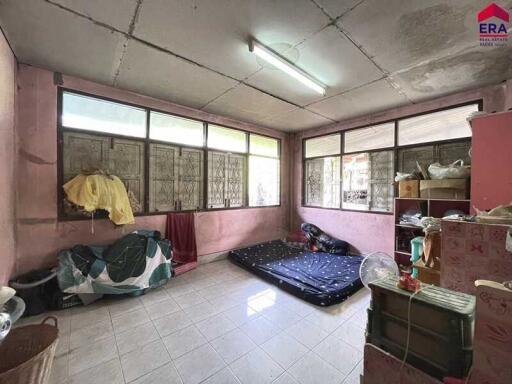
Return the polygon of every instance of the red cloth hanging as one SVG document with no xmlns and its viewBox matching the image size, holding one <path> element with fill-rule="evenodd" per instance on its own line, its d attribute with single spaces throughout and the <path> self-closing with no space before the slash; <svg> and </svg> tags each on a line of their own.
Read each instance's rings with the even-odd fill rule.
<svg viewBox="0 0 512 384">
<path fill-rule="evenodd" d="M 170 239 L 173 247 L 173 261 L 180 263 L 189 263 L 197 261 L 197 249 L 195 236 L 194 213 L 170 213 L 167 217 L 167 238 Z"/>
</svg>

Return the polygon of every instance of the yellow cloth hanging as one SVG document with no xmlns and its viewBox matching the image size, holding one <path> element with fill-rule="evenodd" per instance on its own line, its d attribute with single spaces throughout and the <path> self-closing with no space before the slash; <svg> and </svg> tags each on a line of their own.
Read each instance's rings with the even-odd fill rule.
<svg viewBox="0 0 512 384">
<path fill-rule="evenodd" d="M 109 219 L 117 225 L 131 224 L 135 223 L 133 214 L 126 189 L 122 181 L 117 176 L 107 176 L 102 174 L 84 175 L 80 174 L 68 182 L 63 186 L 67 199 L 71 202 L 81 207 L 88 212 L 92 212 L 99 209 L 103 209 L 109 212 Z"/>
</svg>

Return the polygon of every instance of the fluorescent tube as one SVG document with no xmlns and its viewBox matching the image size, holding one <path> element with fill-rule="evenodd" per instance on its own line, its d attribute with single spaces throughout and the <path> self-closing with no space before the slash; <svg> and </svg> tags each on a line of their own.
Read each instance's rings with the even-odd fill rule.
<svg viewBox="0 0 512 384">
<path fill-rule="evenodd" d="M 306 73 L 290 63 L 273 51 L 254 40 L 252 40 L 249 45 L 249 50 L 272 65 L 299 81 L 303 84 L 322 95 L 326 94 L 325 86 L 312 78 Z"/>
</svg>

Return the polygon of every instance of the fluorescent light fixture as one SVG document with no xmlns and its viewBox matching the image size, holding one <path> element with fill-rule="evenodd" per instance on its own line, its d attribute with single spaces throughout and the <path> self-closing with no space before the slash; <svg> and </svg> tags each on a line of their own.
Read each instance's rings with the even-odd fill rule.
<svg viewBox="0 0 512 384">
<path fill-rule="evenodd" d="M 249 44 L 249 50 L 261 58 L 284 72 L 320 94 L 325 95 L 326 91 L 325 86 L 297 67 L 293 65 L 274 51 L 266 47 L 255 40 L 251 40 Z"/>
</svg>

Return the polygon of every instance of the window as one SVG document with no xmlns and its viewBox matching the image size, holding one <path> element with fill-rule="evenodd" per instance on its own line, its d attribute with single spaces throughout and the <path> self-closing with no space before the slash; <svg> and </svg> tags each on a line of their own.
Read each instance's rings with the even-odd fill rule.
<svg viewBox="0 0 512 384">
<path fill-rule="evenodd" d="M 150 176 L 149 187 L 149 210 L 152 212 L 159 212 L 185 210 L 197 210 L 203 208 L 204 154 L 202 150 L 187 148 L 182 148 L 170 145 L 150 143 L 150 163 L 149 172 Z"/>
<path fill-rule="evenodd" d="M 394 180 L 395 170 L 409 173 L 417 169 L 417 162 L 425 168 L 433 162 L 448 164 L 462 158 L 466 164 L 470 164 L 471 132 L 466 120 L 471 113 L 480 109 L 480 103 L 471 103 L 466 105 L 393 121 L 368 127 L 359 128 L 303 140 L 303 206 L 389 213 L 393 212 Z"/>
<path fill-rule="evenodd" d="M 245 181 L 246 169 L 246 156 L 237 154 L 209 151 L 208 154 L 208 208 L 232 208 L 245 206 L 245 195 L 246 185 Z"/>
<path fill-rule="evenodd" d="M 341 143 L 341 134 L 335 134 L 316 138 L 307 139 L 304 146 L 306 159 L 304 164 L 305 168 L 305 178 L 304 199 L 305 205 L 310 206 L 329 208 L 340 208 L 340 163 Z"/>
<path fill-rule="evenodd" d="M 254 207 L 259 206 L 268 206 L 279 205 L 280 198 L 279 194 L 280 190 L 280 173 L 279 144 L 278 140 L 254 134 L 250 134 L 249 179 L 249 205 Z"/>
<path fill-rule="evenodd" d="M 306 140 L 305 145 L 305 157 L 310 158 L 323 156 L 336 155 L 341 152 L 341 134 L 335 134 L 333 135 L 323 136 Z"/>
<path fill-rule="evenodd" d="M 360 129 L 356 129 L 345 132 L 344 139 L 344 153 L 367 151 L 366 150 L 394 147 L 394 134 L 395 124 L 393 123 L 388 123 Z"/>
<path fill-rule="evenodd" d="M 470 114 L 479 110 L 479 104 L 472 104 L 464 106 L 399 120 L 398 123 L 398 143 L 400 146 L 414 144 L 446 140 L 460 138 L 471 137 L 471 130 L 467 120 Z"/>
<path fill-rule="evenodd" d="M 143 109 L 109 101 L 73 93 L 63 92 L 62 107 L 62 124 L 64 127 L 92 131 L 144 138 L 146 135 L 146 111 Z"/>
<path fill-rule="evenodd" d="M 328 157 L 312 159 L 305 162 L 305 173 L 306 177 L 305 192 L 305 197 L 306 205 L 329 208 L 340 208 L 340 156 L 335 157 Z"/>
<path fill-rule="evenodd" d="M 150 139 L 198 147 L 202 147 L 204 139 L 204 124 L 198 121 L 177 117 L 166 114 L 150 111 Z"/>
<path fill-rule="evenodd" d="M 228 151 L 243 153 L 247 153 L 247 142 L 246 133 L 238 130 L 223 127 L 211 124 L 208 124 L 208 148 L 210 148 Z"/>
<path fill-rule="evenodd" d="M 378 152 L 362 153 L 343 156 L 343 175 L 342 184 L 343 192 L 342 208 L 346 209 L 388 212 L 392 212 L 393 184 L 394 171 L 393 164 L 393 151 L 382 151 Z"/>
<path fill-rule="evenodd" d="M 141 214 L 145 213 L 210 209 L 270 206 L 280 204 L 280 141 L 276 139 L 160 112 L 62 90 L 58 90 L 62 107 L 59 130 L 61 151 L 59 173 L 64 183 L 85 170 L 101 169 L 119 177 L 125 184 L 135 212 Z M 62 189 L 60 188 L 60 217 L 85 217 L 81 213 L 65 202 Z"/>
</svg>

